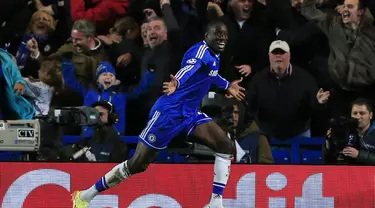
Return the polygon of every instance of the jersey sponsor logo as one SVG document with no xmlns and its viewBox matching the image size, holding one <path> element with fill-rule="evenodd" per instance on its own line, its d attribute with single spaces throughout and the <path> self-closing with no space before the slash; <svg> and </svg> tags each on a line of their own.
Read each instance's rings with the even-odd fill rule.
<svg viewBox="0 0 375 208">
<path fill-rule="evenodd" d="M 198 61 L 194 58 L 190 59 L 185 62 L 188 64 L 194 64 Z"/>
<path fill-rule="evenodd" d="M 214 77 L 218 75 L 218 70 L 211 70 L 209 74 L 209 76 L 210 76 Z"/>
</svg>

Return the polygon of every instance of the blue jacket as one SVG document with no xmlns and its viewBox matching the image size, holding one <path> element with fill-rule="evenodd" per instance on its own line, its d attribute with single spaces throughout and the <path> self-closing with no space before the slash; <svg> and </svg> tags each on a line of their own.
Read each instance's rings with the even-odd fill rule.
<svg viewBox="0 0 375 208">
<path fill-rule="evenodd" d="M 122 134 L 125 132 L 126 124 L 125 116 L 126 112 L 126 105 L 128 99 L 135 99 L 148 91 L 154 79 L 153 72 L 149 72 L 145 74 L 141 81 L 140 85 L 135 89 L 129 93 L 123 92 L 117 92 L 118 86 L 113 86 L 105 91 L 101 91 L 98 87 L 93 87 L 92 89 L 88 89 L 82 85 L 79 81 L 76 80 L 74 68 L 73 64 L 69 61 L 64 61 L 62 65 L 62 70 L 64 79 L 66 85 L 76 92 L 81 94 L 84 98 L 84 106 L 92 106 L 95 102 L 100 101 L 109 101 L 115 106 L 119 119 L 118 123 L 114 127 Z M 92 137 L 92 128 L 84 127 L 84 137 Z"/>
<path fill-rule="evenodd" d="M 25 98 L 21 95 L 15 94 L 14 89 L 15 84 L 22 83 L 26 88 L 25 82 L 19 71 L 17 66 L 9 53 L 2 49 L 0 49 L 0 60 L 3 76 L 6 83 L 5 85 L 6 87 L 5 91 L 6 97 L 8 103 L 8 107 L 12 109 L 18 116 L 18 119 L 28 120 L 33 118 L 35 114 L 35 111 L 31 103 Z"/>
</svg>

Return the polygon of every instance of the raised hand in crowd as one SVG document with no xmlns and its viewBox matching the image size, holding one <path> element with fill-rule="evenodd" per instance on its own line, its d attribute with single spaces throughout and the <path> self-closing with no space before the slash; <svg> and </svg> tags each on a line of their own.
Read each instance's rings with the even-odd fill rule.
<svg viewBox="0 0 375 208">
<path fill-rule="evenodd" d="M 37 41 L 33 38 L 29 40 L 28 39 L 26 46 L 27 49 L 30 50 L 31 54 L 31 56 L 35 56 L 34 57 L 38 55 L 39 54 L 39 50 Z"/>
<path fill-rule="evenodd" d="M 163 5 L 168 4 L 170 5 L 170 3 L 171 5 L 170 0 L 160 0 L 160 6 L 162 9 Z"/>
<path fill-rule="evenodd" d="M 335 9 L 338 13 L 342 14 L 343 13 L 345 9 L 344 5 L 338 5 Z"/>
<path fill-rule="evenodd" d="M 235 66 L 235 68 L 237 68 L 241 74 L 242 75 L 246 77 L 248 77 L 252 71 L 251 66 L 249 65 L 241 65 L 239 66 Z"/>
<path fill-rule="evenodd" d="M 96 37 L 107 45 L 111 45 L 115 43 L 120 43 L 122 41 L 122 37 L 120 35 L 113 33 L 111 34 L 109 34 L 105 36 L 103 35 L 98 36 Z"/>
<path fill-rule="evenodd" d="M 127 54 L 123 54 L 118 57 L 117 60 L 116 66 L 118 67 L 121 66 L 126 66 L 131 62 L 132 58 L 132 54 L 130 53 L 125 53 Z"/>
<path fill-rule="evenodd" d="M 317 93 L 316 97 L 319 103 L 322 104 L 326 103 L 327 102 L 330 95 L 330 92 L 329 91 L 325 91 L 322 89 L 320 89 Z"/>
<path fill-rule="evenodd" d="M 207 10 L 211 9 L 216 11 L 217 15 L 220 17 L 224 15 L 224 13 L 221 8 L 220 5 L 220 3 L 208 2 L 207 6 Z"/>
<path fill-rule="evenodd" d="M 145 16 L 147 21 L 148 21 L 157 17 L 157 15 L 154 10 L 150 8 L 147 8 L 143 10 L 143 12 Z"/>
</svg>

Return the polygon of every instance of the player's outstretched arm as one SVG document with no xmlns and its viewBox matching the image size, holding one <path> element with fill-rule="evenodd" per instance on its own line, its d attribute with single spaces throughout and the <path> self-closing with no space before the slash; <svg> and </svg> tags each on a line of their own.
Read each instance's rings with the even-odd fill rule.
<svg viewBox="0 0 375 208">
<path fill-rule="evenodd" d="M 238 83 L 242 82 L 243 79 L 242 76 L 240 80 L 236 80 L 232 82 L 227 90 L 227 93 L 230 95 L 225 97 L 233 97 L 240 101 L 242 101 L 245 97 L 245 93 L 244 95 L 245 90 L 246 89 L 238 85 L 240 84 Z"/>
</svg>

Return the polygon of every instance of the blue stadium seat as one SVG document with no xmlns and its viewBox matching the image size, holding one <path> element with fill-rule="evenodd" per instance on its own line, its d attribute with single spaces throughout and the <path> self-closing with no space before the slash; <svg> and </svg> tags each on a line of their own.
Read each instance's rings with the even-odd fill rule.
<svg viewBox="0 0 375 208">
<path fill-rule="evenodd" d="M 301 152 L 301 163 L 304 164 L 324 164 L 324 162 L 322 156 L 322 151 L 318 151 L 306 150 Z"/>
<path fill-rule="evenodd" d="M 290 152 L 287 150 L 272 150 L 272 153 L 275 164 L 290 164 Z"/>
<path fill-rule="evenodd" d="M 291 147 L 290 163 L 293 164 L 301 164 L 301 156 L 300 152 L 301 150 L 301 146 L 315 146 L 315 147 L 323 145 L 325 141 L 325 138 L 321 137 L 314 137 L 310 138 L 304 137 L 297 137 L 286 140 L 279 140 L 275 138 L 270 138 L 270 145 L 273 146 L 287 146 Z"/>
<path fill-rule="evenodd" d="M 20 161 L 21 157 L 21 152 L 15 152 L 7 151 L 5 152 L 0 152 L 0 161 Z"/>
</svg>

